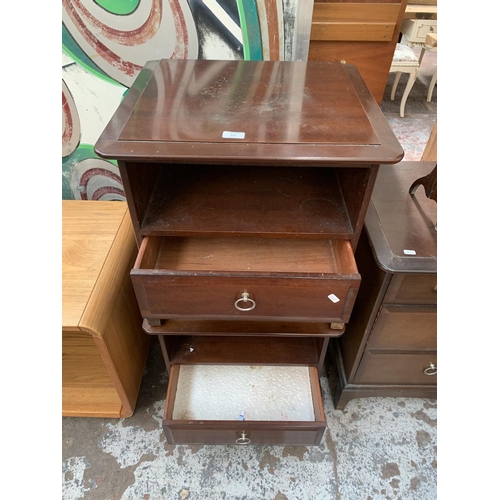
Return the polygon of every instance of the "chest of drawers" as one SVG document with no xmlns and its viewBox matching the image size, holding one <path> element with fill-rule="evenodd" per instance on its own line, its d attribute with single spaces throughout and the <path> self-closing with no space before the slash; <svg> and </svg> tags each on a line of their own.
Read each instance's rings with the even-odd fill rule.
<svg viewBox="0 0 500 500">
<path fill-rule="evenodd" d="M 331 344 L 337 375 L 334 402 L 337 408 L 343 409 L 350 399 L 365 396 L 437 397 L 437 259 L 436 202 L 427 198 L 423 187 L 417 189 L 413 196 L 409 194 L 409 188 L 416 179 L 428 174 L 436 163 L 430 162 L 402 162 L 397 165 L 385 167 L 378 177 L 366 218 L 365 227 L 356 251 L 356 258 L 362 279 L 359 295 L 344 336 Z"/>
<path fill-rule="evenodd" d="M 426 38 L 428 34 L 437 34 L 437 20 L 427 19 L 405 19 L 402 24 L 401 31 L 406 38 L 410 47 L 416 47 L 420 46 L 424 47 L 426 44 Z"/>
<path fill-rule="evenodd" d="M 96 153 L 106 158 L 117 158 L 140 252 L 131 273 L 146 332 L 159 337 L 170 378 L 164 417 L 165 434 L 169 443 L 234 444 L 318 444 L 326 426 L 318 378 L 330 338 L 341 335 L 348 320 L 361 282 L 354 256 L 379 164 L 398 162 L 404 153 L 356 69 L 339 63 L 162 60 L 147 63 L 96 145 Z M 218 406 L 227 412 L 197 411 L 226 394 L 233 395 Z M 302 414 L 288 395 L 301 394 L 297 401 L 308 401 L 308 410 Z M 180 407 L 187 393 L 193 394 L 193 407 Z M 239 395 L 248 394 L 241 403 Z"/>
</svg>

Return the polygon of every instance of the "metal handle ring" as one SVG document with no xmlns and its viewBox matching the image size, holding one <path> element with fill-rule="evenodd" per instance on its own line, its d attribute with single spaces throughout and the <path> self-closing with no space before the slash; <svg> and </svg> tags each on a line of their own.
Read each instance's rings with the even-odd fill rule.
<svg viewBox="0 0 500 500">
<path fill-rule="evenodd" d="M 437 367 L 432 363 L 429 364 L 431 365 L 423 370 L 424 374 L 429 376 L 436 375 L 437 373 Z"/>
<path fill-rule="evenodd" d="M 236 439 L 236 443 L 241 445 L 245 445 L 250 443 L 251 441 L 250 439 L 246 437 L 246 435 L 245 431 L 242 431 L 241 436 L 240 438 Z"/>
<path fill-rule="evenodd" d="M 253 310 L 256 306 L 256 302 L 252 299 L 250 298 L 248 293 L 243 291 L 242 296 L 242 297 L 236 300 L 234 304 L 235 308 L 241 311 L 248 311 Z M 241 307 L 238 303 L 244 304 L 248 304 L 250 306 L 248 307 Z"/>
</svg>

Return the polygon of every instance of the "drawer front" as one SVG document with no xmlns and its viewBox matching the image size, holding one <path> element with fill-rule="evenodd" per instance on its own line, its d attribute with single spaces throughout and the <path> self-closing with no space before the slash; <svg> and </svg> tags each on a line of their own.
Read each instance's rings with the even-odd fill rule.
<svg viewBox="0 0 500 500">
<path fill-rule="evenodd" d="M 184 444 L 251 445 L 319 445 L 327 425 L 296 425 L 288 422 L 272 423 L 266 422 L 250 424 L 242 424 L 211 422 L 184 424 L 174 421 L 163 420 L 163 428 L 168 444 Z"/>
<path fill-rule="evenodd" d="M 369 350 L 377 349 L 388 350 L 405 350 L 422 351 L 426 350 L 437 351 L 437 311 L 436 306 L 382 306 L 375 324 L 370 335 L 367 346 Z"/>
<path fill-rule="evenodd" d="M 195 317 L 199 319 L 252 319 L 256 320 L 279 319 L 290 321 L 338 322 L 347 323 L 358 291 L 360 279 L 314 279 L 254 277 L 250 278 L 210 276 L 152 276 L 131 274 L 142 316 L 146 318 L 186 318 Z"/>
<path fill-rule="evenodd" d="M 143 241 L 134 267 L 131 272 L 132 281 L 143 317 L 157 320 L 170 318 L 189 319 L 237 319 L 306 321 L 342 323 L 348 322 L 361 279 L 357 269 L 351 245 L 348 240 L 312 240 L 269 238 L 174 238 L 146 237 Z"/>
<path fill-rule="evenodd" d="M 271 444 L 318 445 L 322 438 L 326 425 L 318 373 L 316 367 L 206 366 L 171 365 L 163 422 L 164 433 L 169 444 L 211 444 L 238 445 Z M 240 421 L 237 417 L 241 409 L 244 416 L 252 415 L 262 418 Z"/>
<path fill-rule="evenodd" d="M 374 353 L 367 350 L 363 357 L 355 377 L 354 384 L 381 384 L 404 385 L 437 385 L 437 353 L 421 354 L 400 354 Z M 425 371 L 430 374 L 426 375 Z"/>
<path fill-rule="evenodd" d="M 384 303 L 389 304 L 437 304 L 437 274 L 394 274 L 384 297 Z"/>
<path fill-rule="evenodd" d="M 426 41 L 426 35 L 429 33 L 437 33 L 437 20 L 424 20 L 413 19 L 409 20 L 404 20 L 401 30 L 410 42 L 416 42 L 420 43 Z"/>
</svg>

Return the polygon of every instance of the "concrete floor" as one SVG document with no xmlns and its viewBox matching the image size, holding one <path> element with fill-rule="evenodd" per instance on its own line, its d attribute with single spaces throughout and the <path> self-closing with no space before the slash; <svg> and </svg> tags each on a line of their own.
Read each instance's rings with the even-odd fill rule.
<svg viewBox="0 0 500 500">
<path fill-rule="evenodd" d="M 400 398 L 369 398 L 352 400 L 343 411 L 333 409 L 329 380 L 325 374 L 321 378 L 328 427 L 319 447 L 295 446 L 250 446 L 246 447 L 212 446 L 171 446 L 166 443 L 160 426 L 168 381 L 158 342 L 154 337 L 151 347 L 135 413 L 127 419 L 62 418 L 62 496 L 63 500 L 113 500 L 118 499 L 165 500 L 331 500 L 379 500 L 383 499 L 431 500 L 437 497 L 437 404 L 435 400 Z M 389 100 L 393 74 L 389 78 L 382 109 L 405 150 L 405 160 L 419 160 L 436 118 L 437 110 L 437 86 L 431 103 L 426 103 L 427 86 L 436 62 L 436 54 L 426 53 L 418 80 L 407 101 L 405 118 L 399 118 L 399 102 L 407 78 L 403 74 L 394 103 Z"/>
</svg>

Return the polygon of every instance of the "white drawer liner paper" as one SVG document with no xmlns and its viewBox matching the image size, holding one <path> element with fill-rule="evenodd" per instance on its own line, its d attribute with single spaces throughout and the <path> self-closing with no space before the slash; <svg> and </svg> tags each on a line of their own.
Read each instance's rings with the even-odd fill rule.
<svg viewBox="0 0 500 500">
<path fill-rule="evenodd" d="M 180 368 L 173 412 L 173 420 L 238 420 L 239 415 L 244 415 L 244 420 L 293 421 L 315 421 L 308 367 L 273 366 L 197 365 L 182 365 Z"/>
</svg>

